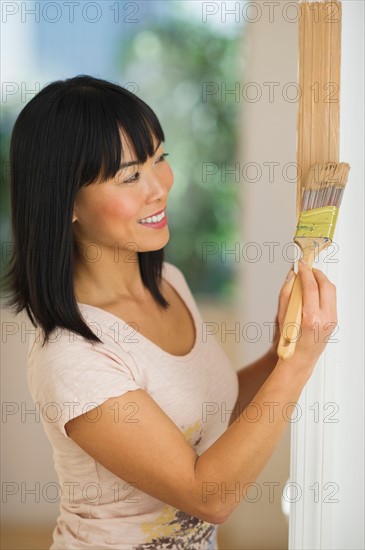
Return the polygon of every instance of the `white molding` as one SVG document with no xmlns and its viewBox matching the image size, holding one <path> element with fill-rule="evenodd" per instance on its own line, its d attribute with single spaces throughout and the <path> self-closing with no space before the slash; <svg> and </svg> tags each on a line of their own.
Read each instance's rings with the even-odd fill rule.
<svg viewBox="0 0 365 550">
<path fill-rule="evenodd" d="M 321 542 L 322 538 L 322 488 L 327 481 L 324 477 L 324 465 L 326 429 L 326 425 L 323 421 L 323 413 L 325 404 L 326 386 L 326 366 L 331 350 L 327 351 L 328 343 L 326 350 L 317 363 L 312 375 L 302 392 L 297 404 L 300 415 L 299 421 L 291 423 L 291 441 L 290 482 L 299 492 L 298 497 L 295 493 L 290 497 L 289 536 L 289 549 L 295 549 L 318 550 L 322 548 Z M 326 272 L 325 266 L 320 262 L 314 266 Z M 319 502 L 314 502 L 319 498 Z"/>
</svg>

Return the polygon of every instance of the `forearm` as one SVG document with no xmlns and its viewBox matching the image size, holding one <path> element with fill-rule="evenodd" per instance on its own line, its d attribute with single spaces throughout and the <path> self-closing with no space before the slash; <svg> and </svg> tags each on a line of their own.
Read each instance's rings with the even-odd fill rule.
<svg viewBox="0 0 365 550">
<path fill-rule="evenodd" d="M 208 508 L 214 517 L 226 518 L 246 495 L 250 483 L 254 482 L 268 461 L 288 424 L 293 408 L 288 408 L 288 403 L 295 404 L 298 400 L 303 389 L 310 375 L 310 369 L 279 359 L 275 367 L 254 397 L 255 405 L 247 408 L 215 442 L 215 443 L 198 457 L 195 467 L 195 474 L 202 500 L 202 506 Z"/>
<path fill-rule="evenodd" d="M 278 360 L 277 354 L 270 350 L 263 356 L 254 362 L 242 368 L 237 372 L 239 383 L 239 392 L 236 404 L 228 425 L 229 426 L 233 423 L 253 399 L 253 398 L 272 372 Z"/>
</svg>

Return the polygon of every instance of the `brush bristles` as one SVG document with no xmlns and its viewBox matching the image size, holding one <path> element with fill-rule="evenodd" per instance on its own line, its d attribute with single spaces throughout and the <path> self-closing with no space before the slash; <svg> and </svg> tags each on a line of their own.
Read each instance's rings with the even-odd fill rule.
<svg viewBox="0 0 365 550">
<path fill-rule="evenodd" d="M 329 162 L 323 165 L 317 163 L 310 167 L 308 177 L 303 186 L 301 209 L 303 211 L 326 206 L 334 206 L 339 207 L 341 203 L 344 190 L 347 181 L 350 168 L 349 164 L 345 163 L 335 163 Z"/>
</svg>

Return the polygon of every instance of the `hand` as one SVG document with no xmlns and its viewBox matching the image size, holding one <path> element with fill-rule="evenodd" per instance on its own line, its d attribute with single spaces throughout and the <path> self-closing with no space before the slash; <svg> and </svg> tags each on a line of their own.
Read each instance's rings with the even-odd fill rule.
<svg viewBox="0 0 365 550">
<path fill-rule="evenodd" d="M 323 272 L 299 261 L 298 266 L 298 275 L 301 279 L 302 291 L 302 316 L 300 329 L 298 331 L 298 338 L 293 356 L 289 361 L 298 364 L 305 365 L 313 369 L 319 357 L 324 350 L 330 336 L 337 324 L 336 287 L 329 280 Z M 281 332 L 282 329 L 289 301 L 291 289 L 295 279 L 294 277 L 289 281 L 284 284 L 280 294 L 278 320 Z"/>
</svg>

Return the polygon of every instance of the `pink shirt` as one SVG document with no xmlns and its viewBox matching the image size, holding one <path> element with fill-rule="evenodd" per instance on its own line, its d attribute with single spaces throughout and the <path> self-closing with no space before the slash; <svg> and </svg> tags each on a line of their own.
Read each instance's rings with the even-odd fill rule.
<svg viewBox="0 0 365 550">
<path fill-rule="evenodd" d="M 54 466 L 59 479 L 60 513 L 53 534 L 51 550 L 80 549 L 104 549 L 127 550 L 168 549 L 215 550 L 217 526 L 187 514 L 143 492 L 110 472 L 79 447 L 66 433 L 64 426 L 68 420 L 90 410 L 95 409 L 90 415 L 98 412 L 97 406 L 110 398 L 141 388 L 148 393 L 181 430 L 191 447 L 200 455 L 214 443 L 227 428 L 230 416 L 238 396 L 238 377 L 228 357 L 212 335 L 205 335 L 203 320 L 183 274 L 176 266 L 164 261 L 162 276 L 179 294 L 193 317 L 197 336 L 192 350 L 184 356 L 175 356 L 165 351 L 114 315 L 97 307 L 78 303 L 83 317 L 93 331 L 105 343 L 94 346 L 73 332 L 57 329 L 52 335 L 53 339 L 42 348 L 39 327 L 29 347 L 27 366 L 28 385 L 34 402 L 39 402 L 42 423 L 53 450 Z"/>
</svg>

